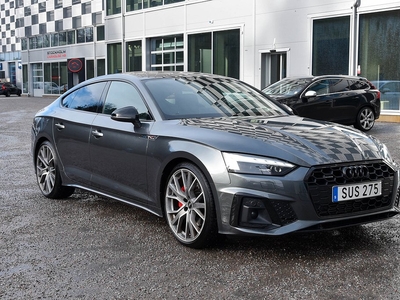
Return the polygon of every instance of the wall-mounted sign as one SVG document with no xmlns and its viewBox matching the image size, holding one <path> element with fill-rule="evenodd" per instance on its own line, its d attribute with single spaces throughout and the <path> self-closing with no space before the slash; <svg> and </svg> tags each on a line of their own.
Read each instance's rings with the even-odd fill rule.
<svg viewBox="0 0 400 300">
<path fill-rule="evenodd" d="M 81 60 L 77 58 L 73 58 L 68 61 L 68 70 L 71 72 L 75 73 L 80 72 L 83 66 L 83 64 Z"/>
<path fill-rule="evenodd" d="M 67 56 L 66 50 L 50 50 L 48 51 L 47 52 L 47 59 L 64 58 L 68 57 Z"/>
</svg>

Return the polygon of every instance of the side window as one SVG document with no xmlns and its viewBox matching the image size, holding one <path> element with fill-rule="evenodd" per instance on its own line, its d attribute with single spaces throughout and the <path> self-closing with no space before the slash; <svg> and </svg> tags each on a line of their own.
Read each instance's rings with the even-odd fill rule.
<svg viewBox="0 0 400 300">
<path fill-rule="evenodd" d="M 348 91 L 350 90 L 348 81 L 345 79 L 330 79 L 329 82 L 330 82 L 329 91 L 331 93 L 336 93 Z"/>
<path fill-rule="evenodd" d="M 370 89 L 370 87 L 368 83 L 362 80 L 351 80 L 350 83 L 350 89 L 352 90 L 369 89 Z"/>
<path fill-rule="evenodd" d="M 106 100 L 103 109 L 103 113 L 106 114 L 111 115 L 112 112 L 117 109 L 129 106 L 134 106 L 138 111 L 141 119 L 151 119 L 150 115 L 146 106 L 142 98 L 136 88 L 130 84 L 125 82 L 116 81 L 112 81 L 106 97 Z"/>
<path fill-rule="evenodd" d="M 101 105 L 101 96 L 106 85 L 106 82 L 100 82 L 84 86 L 70 94 L 65 97 L 62 102 L 62 105 L 67 108 L 85 111 L 94 112 L 98 112 Z"/>
<path fill-rule="evenodd" d="M 327 94 L 329 91 L 329 80 L 321 80 L 319 81 L 314 83 L 310 86 L 308 90 L 310 90 L 314 91 L 319 95 Z"/>
</svg>

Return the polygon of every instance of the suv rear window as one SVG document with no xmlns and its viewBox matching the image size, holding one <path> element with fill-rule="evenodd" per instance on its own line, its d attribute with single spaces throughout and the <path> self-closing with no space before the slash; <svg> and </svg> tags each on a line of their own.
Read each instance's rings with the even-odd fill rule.
<svg viewBox="0 0 400 300">
<path fill-rule="evenodd" d="M 349 80 L 349 85 L 351 90 L 366 90 L 370 89 L 370 85 L 366 81 L 362 80 Z"/>
</svg>

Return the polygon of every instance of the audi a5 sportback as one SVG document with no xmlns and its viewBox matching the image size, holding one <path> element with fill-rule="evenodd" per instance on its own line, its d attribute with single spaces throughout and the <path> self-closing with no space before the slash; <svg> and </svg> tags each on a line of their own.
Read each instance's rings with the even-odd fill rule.
<svg viewBox="0 0 400 300">
<path fill-rule="evenodd" d="M 300 116 L 321 120 L 329 121 L 347 125 L 353 125 L 357 128 L 363 131 L 368 131 L 374 126 L 375 120 L 379 118 L 380 114 L 380 91 L 366 79 L 361 77 L 330 75 L 313 77 L 291 77 L 283 79 L 263 89 L 263 92 L 272 98 L 290 107 L 294 113 Z"/>
<path fill-rule="evenodd" d="M 110 75 L 91 79 L 72 88 L 34 116 L 32 130 L 32 148 L 34 167 L 39 188 L 47 198 L 66 198 L 78 187 L 139 207 L 165 218 L 175 238 L 184 245 L 196 248 L 204 247 L 215 241 L 218 234 L 267 235 L 280 235 L 296 231 L 332 229 L 386 219 L 399 213 L 399 167 L 392 159 L 385 145 L 353 128 L 304 118 L 290 114 L 285 107 L 269 99 L 259 91 L 238 80 L 219 76 L 193 73 L 163 73 L 144 72 Z"/>
</svg>

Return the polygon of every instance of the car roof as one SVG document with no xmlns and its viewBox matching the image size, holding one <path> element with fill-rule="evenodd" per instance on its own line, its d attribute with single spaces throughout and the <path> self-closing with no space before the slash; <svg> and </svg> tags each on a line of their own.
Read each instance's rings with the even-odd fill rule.
<svg viewBox="0 0 400 300">
<path fill-rule="evenodd" d="M 120 78 L 132 79 L 134 78 L 138 80 L 148 79 L 165 78 L 171 78 L 188 77 L 186 78 L 194 77 L 223 78 L 225 79 L 228 78 L 232 80 L 239 80 L 237 79 L 228 77 L 214 74 L 203 73 L 197 72 L 169 71 L 165 72 L 166 71 L 138 71 L 134 72 L 127 72 L 121 73 L 103 75 L 92 79 L 102 79 L 100 78 L 109 79 L 122 79 Z"/>
<path fill-rule="evenodd" d="M 124 80 L 138 83 L 139 82 L 145 80 L 158 79 L 167 78 L 176 79 L 180 78 L 195 79 L 209 79 L 210 83 L 214 82 L 219 79 L 235 81 L 240 81 L 239 79 L 213 74 L 197 72 L 170 71 L 169 71 L 138 71 L 134 72 L 125 72 L 121 73 L 109 74 L 98 76 L 84 81 L 76 85 L 61 96 L 64 97 L 83 86 L 97 82 L 101 81 L 116 80 Z"/>
<path fill-rule="evenodd" d="M 344 79 L 366 80 L 366 78 L 358 76 L 344 75 L 322 75 L 314 76 L 311 75 L 307 76 L 293 76 L 287 77 L 281 80 L 287 79 L 290 80 L 297 80 L 295 79 L 304 80 L 312 80 L 312 81 L 329 78 Z"/>
</svg>

